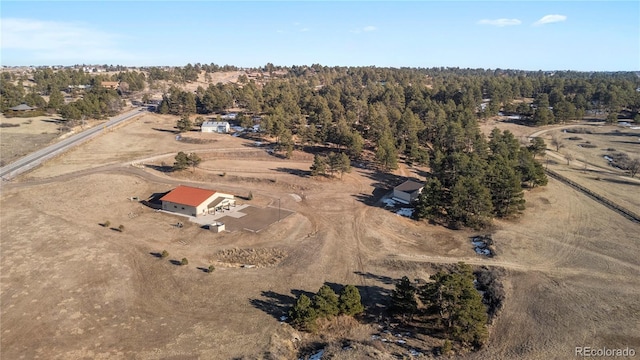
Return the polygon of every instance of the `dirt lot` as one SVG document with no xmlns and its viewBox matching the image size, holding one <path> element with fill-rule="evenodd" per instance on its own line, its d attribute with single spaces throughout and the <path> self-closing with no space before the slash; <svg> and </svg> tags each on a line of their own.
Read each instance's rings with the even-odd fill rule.
<svg viewBox="0 0 640 360">
<path fill-rule="evenodd" d="M 412 221 L 368 204 L 383 178 L 370 170 L 356 169 L 341 180 L 313 179 L 301 172 L 312 163 L 297 152 L 293 161 L 282 160 L 254 147 L 250 140 L 212 134 L 188 134 L 215 140 L 204 144 L 187 144 L 176 141 L 172 129 L 175 117 L 147 115 L 82 146 L 1 187 L 1 227 L 0 300 L 2 304 L 0 338 L 1 358 L 96 358 L 179 359 L 212 358 L 295 358 L 296 339 L 306 337 L 278 321 L 301 291 L 315 291 L 324 283 L 358 285 L 367 306 L 374 309 L 399 277 L 426 278 L 433 272 L 432 264 L 464 262 L 505 268 L 506 305 L 491 330 L 490 346 L 469 358 L 549 359 L 573 357 L 575 346 L 640 348 L 640 226 L 554 179 L 545 187 L 526 192 L 528 212 L 515 221 L 497 221 L 492 234 L 499 254 L 491 259 L 476 255 L 468 238 L 476 232 L 451 230 Z M 252 205 L 282 207 L 296 212 L 257 233 L 245 231 L 215 234 L 190 223 L 177 229 L 175 216 L 157 212 L 127 198 L 166 191 L 180 183 L 210 187 L 241 195 L 253 192 Z M 199 151 L 206 159 L 202 169 L 174 174 L 161 171 L 177 151 Z M 351 354 L 349 358 L 385 357 L 386 346 L 370 339 L 378 328 L 365 324 L 349 335 L 381 350 Z M 255 268 L 238 267 L 249 259 L 269 265 Z M 100 226 L 108 219 L 114 227 L 125 225 L 124 233 Z M 152 254 L 168 250 L 169 259 L 160 259 Z M 201 271 L 212 263 L 217 269 L 211 274 Z M 189 266 L 172 265 L 185 256 Z M 631 194 L 634 186 L 617 192 Z"/>
<path fill-rule="evenodd" d="M 30 153 L 51 143 L 59 134 L 58 128 L 60 119 L 50 116 L 44 116 L 29 118 L 21 118 L 15 117 L 11 118 L 7 118 L 0 114 L 0 124 L 10 124 L 19 126 L 7 127 L 0 127 L 0 158 L 3 166 L 12 162 Z"/>
</svg>

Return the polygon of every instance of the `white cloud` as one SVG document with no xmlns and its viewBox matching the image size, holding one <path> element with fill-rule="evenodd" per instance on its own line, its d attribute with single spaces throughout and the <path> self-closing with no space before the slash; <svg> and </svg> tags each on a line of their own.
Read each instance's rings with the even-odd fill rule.
<svg viewBox="0 0 640 360">
<path fill-rule="evenodd" d="M 567 18 L 568 17 L 564 15 L 553 14 L 549 15 L 544 16 L 533 24 L 534 26 L 538 26 L 551 23 L 561 22 L 566 20 Z"/>
<path fill-rule="evenodd" d="M 1 38 L 1 48 L 30 52 L 35 61 L 55 61 L 88 62 L 104 62 L 116 60 L 121 61 L 132 60 L 134 57 L 118 48 L 118 41 L 121 36 L 93 29 L 83 23 L 77 23 L 35 20 L 35 19 L 4 18 L 0 20 Z"/>
<path fill-rule="evenodd" d="M 355 33 L 358 34 L 364 32 L 371 32 L 377 30 L 377 27 L 369 25 L 362 28 L 358 28 L 350 31 L 351 33 Z"/>
<path fill-rule="evenodd" d="M 488 25 L 500 27 L 519 25 L 522 23 L 519 19 L 511 19 L 501 18 L 499 19 L 483 19 L 479 21 L 478 20 L 478 24 L 483 25 Z"/>
</svg>

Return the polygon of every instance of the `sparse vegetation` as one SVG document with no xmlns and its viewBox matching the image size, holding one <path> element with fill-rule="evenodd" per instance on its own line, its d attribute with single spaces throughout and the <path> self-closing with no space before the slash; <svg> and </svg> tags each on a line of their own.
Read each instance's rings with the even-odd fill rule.
<svg viewBox="0 0 640 360">
<path fill-rule="evenodd" d="M 182 266 L 184 266 L 188 265 L 188 259 L 186 258 L 182 258 L 180 262 L 181 267 Z"/>
<path fill-rule="evenodd" d="M 209 265 L 209 267 L 207 269 L 207 273 L 211 273 L 210 274 L 214 272 L 215 270 L 215 266 L 213 265 Z"/>
<path fill-rule="evenodd" d="M 103 223 L 103 227 L 107 228 L 111 226 L 111 222 L 108 220 Z"/>
<path fill-rule="evenodd" d="M 160 255 L 161 258 L 166 258 L 170 255 L 169 254 L 167 250 L 163 250 Z"/>
<path fill-rule="evenodd" d="M 125 228 L 125 226 L 121 224 L 121 225 L 118 226 L 118 231 L 120 232 L 124 232 Z"/>
</svg>

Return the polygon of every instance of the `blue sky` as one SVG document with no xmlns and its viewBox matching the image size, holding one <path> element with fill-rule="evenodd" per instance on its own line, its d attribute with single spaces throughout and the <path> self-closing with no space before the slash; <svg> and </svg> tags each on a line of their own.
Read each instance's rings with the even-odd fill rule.
<svg viewBox="0 0 640 360">
<path fill-rule="evenodd" d="M 316 63 L 329 66 L 432 67 L 436 66 L 502 69 L 603 71 L 640 70 L 640 1 L 599 2 L 593 1 L 459 1 L 365 2 L 361 1 L 323 2 L 262 2 L 82 1 L 62 2 L 3 1 L 0 10 L 1 45 L 0 64 L 5 65 L 70 65 L 74 64 L 179 65 L 198 62 L 235 65 L 245 67 L 261 66 L 269 62 L 279 65 L 310 65 Z"/>
</svg>

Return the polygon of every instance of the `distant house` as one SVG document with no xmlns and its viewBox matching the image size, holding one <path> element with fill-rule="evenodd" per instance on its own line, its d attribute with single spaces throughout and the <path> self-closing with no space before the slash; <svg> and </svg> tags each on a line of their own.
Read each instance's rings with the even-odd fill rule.
<svg viewBox="0 0 640 360">
<path fill-rule="evenodd" d="M 408 180 L 403 183 L 395 187 L 393 191 L 393 200 L 406 204 L 410 204 L 416 200 L 421 192 L 424 186 L 424 184 L 412 180 Z"/>
<path fill-rule="evenodd" d="M 237 117 L 237 113 L 227 113 L 229 114 L 222 115 L 221 118 L 223 120 L 235 120 Z"/>
<path fill-rule="evenodd" d="M 233 195 L 223 193 L 211 190 L 180 185 L 159 199 L 162 203 L 162 209 L 168 211 L 195 217 L 214 213 L 219 210 L 228 209 L 236 204 Z"/>
<path fill-rule="evenodd" d="M 102 87 L 109 89 L 117 89 L 119 85 L 119 82 L 115 81 L 103 81 L 101 84 Z"/>
<path fill-rule="evenodd" d="M 201 132 L 206 133 L 213 133 L 211 132 L 220 133 L 228 133 L 230 130 L 230 123 L 226 122 L 207 121 L 202 123 L 201 128 Z"/>
<path fill-rule="evenodd" d="M 24 103 L 20 104 L 9 109 L 12 111 L 19 112 L 25 112 L 32 111 L 37 109 L 37 107 L 31 107 L 27 105 Z"/>
</svg>

